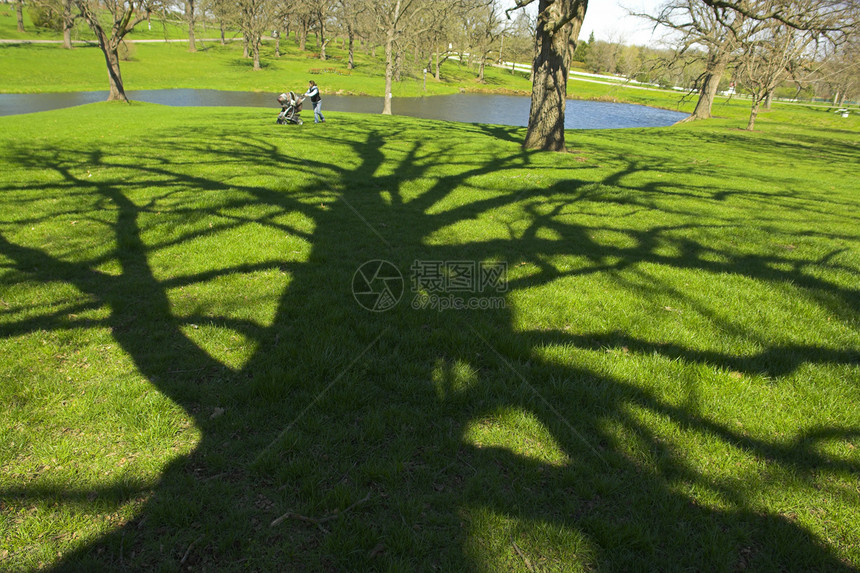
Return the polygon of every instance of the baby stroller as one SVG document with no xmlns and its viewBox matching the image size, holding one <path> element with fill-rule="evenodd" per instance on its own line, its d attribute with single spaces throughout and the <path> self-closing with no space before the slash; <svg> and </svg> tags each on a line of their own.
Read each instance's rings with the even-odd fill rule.
<svg viewBox="0 0 860 573">
<path fill-rule="evenodd" d="M 294 92 L 290 91 L 289 94 L 283 93 L 278 96 L 277 100 L 281 106 L 281 111 L 278 116 L 276 123 L 280 125 L 291 124 L 302 125 L 303 121 L 299 116 L 302 108 L 302 103 L 304 98 L 299 98 Z"/>
</svg>

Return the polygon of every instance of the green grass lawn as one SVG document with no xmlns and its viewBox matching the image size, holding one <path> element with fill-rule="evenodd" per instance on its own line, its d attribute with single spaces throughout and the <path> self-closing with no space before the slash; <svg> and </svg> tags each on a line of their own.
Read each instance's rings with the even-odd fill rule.
<svg viewBox="0 0 860 573">
<path fill-rule="evenodd" d="M 0 404 L 0 570 L 243 570 L 846 571 L 860 568 L 860 364 L 860 222 L 856 181 L 860 125 L 820 111 L 782 111 L 762 115 L 757 132 L 742 131 L 743 117 L 660 129 L 568 132 L 569 154 L 523 152 L 523 129 L 331 113 L 325 126 L 277 127 L 266 110 L 99 104 L 0 120 Z M 371 260 L 389 261 L 405 278 L 403 299 L 386 313 L 364 310 L 352 294 L 357 270 Z M 480 291 L 463 271 L 441 292 L 426 282 L 413 293 L 415 269 L 456 270 L 458 263 L 508 266 L 505 280 Z M 473 302 L 484 310 L 418 309 L 428 295 Z"/>
<path fill-rule="evenodd" d="M 338 39 L 327 46 L 327 59 L 323 62 L 312 37 L 306 51 L 301 51 L 292 37 L 281 41 L 281 57 L 275 57 L 275 42 L 268 37 L 262 47 L 262 69 L 254 71 L 250 59 L 243 58 L 241 42 L 230 42 L 222 46 L 220 42 L 198 41 L 196 53 L 189 53 L 187 43 L 131 43 L 131 58 L 120 63 L 126 90 L 186 88 L 281 92 L 305 88 L 309 79 L 315 79 L 325 93 L 332 93 L 382 96 L 384 92 L 384 62 L 381 49 L 375 55 L 356 49 L 354 70 L 347 69 L 348 52 Z M 0 44 L 0 57 L 4 64 L 0 74 L 0 93 L 32 93 L 107 90 L 107 78 L 104 57 L 96 45 L 77 45 L 70 51 L 57 44 Z M 463 91 L 508 92 L 530 94 L 531 87 L 526 74 L 511 74 L 505 69 L 487 68 L 485 82 L 478 82 L 476 68 L 450 59 L 442 65 L 442 80 L 437 81 L 428 73 L 425 92 L 423 74 L 406 72 L 393 88 L 395 96 L 413 96 L 447 94 Z M 131 39 L 145 39 L 135 33 Z"/>
<path fill-rule="evenodd" d="M 61 31 L 57 31 L 42 27 L 38 27 L 33 24 L 29 7 L 25 6 L 23 13 L 24 19 L 24 32 L 19 32 L 17 28 L 17 19 L 14 4 L 0 4 L 0 38 L 5 39 L 32 40 L 47 40 L 62 41 L 63 35 Z M 187 24 L 178 18 L 164 20 L 154 13 L 149 22 L 145 21 L 134 28 L 129 39 L 188 39 L 188 34 Z M 85 21 L 79 18 L 72 29 L 72 41 L 94 41 L 95 37 Z M 195 35 L 199 38 L 220 38 L 220 28 L 207 26 L 202 22 L 195 25 Z M 112 23 L 105 12 L 103 22 L 108 32 L 111 27 Z"/>
</svg>

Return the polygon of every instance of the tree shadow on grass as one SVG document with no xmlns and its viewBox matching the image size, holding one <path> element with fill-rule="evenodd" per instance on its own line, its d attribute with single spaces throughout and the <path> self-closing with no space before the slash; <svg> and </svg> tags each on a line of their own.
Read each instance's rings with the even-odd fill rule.
<svg viewBox="0 0 860 573">
<path fill-rule="evenodd" d="M 92 201 L 80 213 L 101 209 L 113 212 L 110 253 L 84 258 L 64 257 L 1 232 L 0 253 L 7 260 L 4 284 L 25 280 L 68 283 L 109 311 L 107 318 L 74 324 L 74 328 L 107 327 L 140 374 L 189 414 L 202 435 L 192 454 L 173 459 L 156 485 L 110 483 L 86 494 L 73 487 L 22 486 L 1 491 L 5 503 L 27 506 L 46 501 L 109 510 L 125 501 L 145 497 L 139 517 L 53 564 L 53 570 L 471 570 L 476 569 L 851 570 L 822 539 L 788 512 L 778 512 L 758 497 L 769 479 L 789 479 L 794 487 L 846 495 L 838 480 L 820 481 L 821 472 L 857 474 L 860 464 L 822 452 L 820 442 L 858 439 L 858 427 L 835 423 L 798 432 L 793 441 L 752 434 L 635 379 L 584 357 L 616 350 L 701 368 L 782 377 L 810 363 L 856 368 L 857 352 L 820 346 L 773 344 L 750 356 L 654 340 L 621 330 L 565 331 L 556 323 L 542 331 L 522 324 L 542 307 L 526 297 L 562 281 L 659 264 L 677 271 L 735 274 L 766 283 L 790 281 L 856 312 L 857 292 L 785 262 L 779 255 L 721 253 L 720 261 L 706 255 L 716 248 L 673 237 L 671 225 L 632 230 L 608 218 L 602 228 L 626 236 L 626 247 L 595 240 L 595 228 L 564 217 L 564 209 L 606 204 L 570 166 L 568 179 L 541 190 L 520 182 L 504 191 L 485 179 L 559 172 L 513 145 L 480 150 L 463 143 L 436 145 L 457 135 L 441 127 L 422 142 L 405 133 L 342 127 L 334 134 L 314 133 L 342 154 L 337 158 L 301 157 L 272 136 L 224 136 L 214 126 L 182 135 L 152 134 L 158 154 L 133 163 L 131 150 L 21 148 L 13 163 L 62 177 L 48 192 L 86 191 Z M 414 262 L 506 262 L 510 273 L 504 309 L 448 312 L 417 308 L 409 285 Z M 237 276 L 253 277 L 274 271 L 289 279 L 267 301 L 271 318 L 265 323 L 229 313 L 251 293 L 228 289 L 218 304 L 179 309 L 176 290 Z M 385 313 L 359 307 L 351 291 L 357 269 L 369 260 L 389 260 L 405 277 L 406 297 Z M 254 349 L 240 365 L 224 363 L 215 344 L 191 337 L 188 326 L 201 324 L 245 337 Z M 740 466 L 768 465 L 767 475 L 743 484 L 732 472 L 706 471 L 688 448 L 722 452 Z M 1 322 L 3 337 L 70 327 L 58 313 L 44 312 L 39 317 Z M 194 259 L 187 270 L 162 270 L 172 252 L 212 251 L 203 263 Z M 574 270 L 557 263 L 562 257 L 582 261 Z M 113 260 L 120 272 L 106 274 L 99 267 Z M 247 258 L 229 256 L 238 239 Z M 19 195 L 23 188 L 13 183 L 0 192 Z M 253 254 L 274 242 L 262 260 Z"/>
</svg>

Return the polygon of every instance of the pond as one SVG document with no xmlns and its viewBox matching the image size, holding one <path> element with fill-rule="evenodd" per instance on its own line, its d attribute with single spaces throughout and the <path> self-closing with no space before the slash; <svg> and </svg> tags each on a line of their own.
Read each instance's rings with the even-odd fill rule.
<svg viewBox="0 0 860 573">
<path fill-rule="evenodd" d="M 523 96 L 480 94 L 457 94 L 416 98 L 393 98 L 392 113 L 420 118 L 517 126 L 526 126 L 531 98 Z M 603 129 L 668 126 L 686 117 L 686 113 L 631 104 L 568 100 L 565 121 L 566 129 Z M 270 108 L 274 117 L 277 112 L 276 94 L 248 92 L 190 89 L 167 90 L 131 90 L 126 93 L 133 100 L 172 106 L 233 106 Z M 12 115 L 59 109 L 106 100 L 107 91 L 44 94 L 0 94 L 0 115 Z M 380 113 L 384 99 L 380 97 L 326 95 L 323 99 L 323 111 L 337 111 L 361 113 Z M 304 113 L 306 120 L 312 118 L 311 106 L 306 106 Z"/>
</svg>

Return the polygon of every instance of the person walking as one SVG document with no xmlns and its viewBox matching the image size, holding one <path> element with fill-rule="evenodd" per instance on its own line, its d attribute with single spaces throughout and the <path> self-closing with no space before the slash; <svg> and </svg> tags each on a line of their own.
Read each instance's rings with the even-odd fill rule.
<svg viewBox="0 0 860 573">
<path fill-rule="evenodd" d="M 314 116 L 314 123 L 325 122 L 325 119 L 321 111 L 321 99 L 318 87 L 314 81 L 310 79 L 308 91 L 304 95 L 304 97 L 310 97 L 313 106 Z"/>
</svg>

